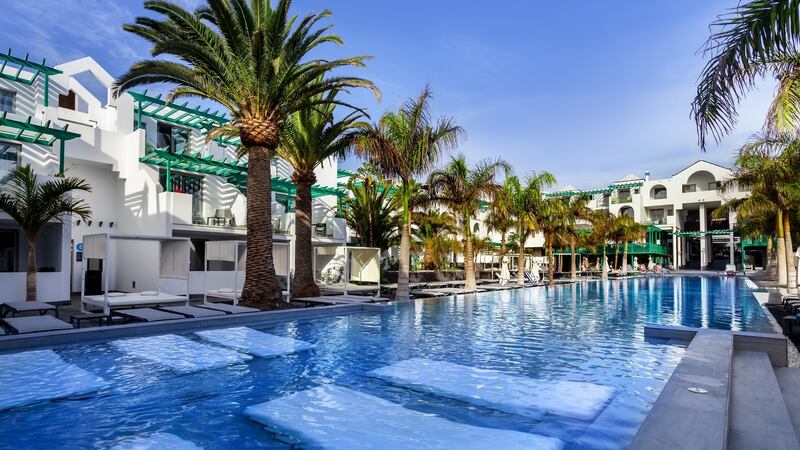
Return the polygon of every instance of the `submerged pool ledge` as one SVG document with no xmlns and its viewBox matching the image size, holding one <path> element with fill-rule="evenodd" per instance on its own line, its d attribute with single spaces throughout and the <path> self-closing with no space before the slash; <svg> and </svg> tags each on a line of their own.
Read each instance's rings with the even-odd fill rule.
<svg viewBox="0 0 800 450">
<path fill-rule="evenodd" d="M 192 318 L 146 323 L 138 323 L 26 334 L 0 336 L 0 353 L 46 347 L 52 347 L 78 343 L 89 343 L 129 337 L 168 333 L 180 333 L 206 329 L 252 325 L 256 324 L 265 325 L 283 323 L 287 321 L 316 319 L 320 317 L 387 310 L 391 310 L 396 306 L 394 301 L 383 305 L 373 304 L 364 304 L 321 306 L 310 308 L 301 308 L 200 318 Z"/>
</svg>

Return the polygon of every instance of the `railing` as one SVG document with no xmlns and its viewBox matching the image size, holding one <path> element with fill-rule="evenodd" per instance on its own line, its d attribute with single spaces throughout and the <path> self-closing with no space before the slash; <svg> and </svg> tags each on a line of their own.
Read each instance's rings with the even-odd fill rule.
<svg viewBox="0 0 800 450">
<path fill-rule="evenodd" d="M 655 193 L 651 196 L 651 199 L 656 200 L 663 200 L 667 198 L 667 191 L 665 190 L 663 191 L 659 191 Z"/>
<path fill-rule="evenodd" d="M 667 221 L 666 217 L 662 217 L 660 218 L 654 218 L 650 219 L 649 223 L 653 225 L 664 225 L 668 222 Z"/>
</svg>

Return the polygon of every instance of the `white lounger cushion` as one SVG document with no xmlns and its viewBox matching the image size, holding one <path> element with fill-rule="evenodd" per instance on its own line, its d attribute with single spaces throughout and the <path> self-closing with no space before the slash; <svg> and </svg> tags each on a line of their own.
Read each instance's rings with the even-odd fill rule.
<svg viewBox="0 0 800 450">
<path fill-rule="evenodd" d="M 129 440 L 110 448 L 109 450 L 203 450 L 202 448 L 189 441 L 184 440 L 177 436 L 167 433 L 156 433 L 148 436 L 136 438 Z"/>
<path fill-rule="evenodd" d="M 246 327 L 236 327 L 234 328 L 207 330 L 195 332 L 195 334 L 209 341 L 257 356 L 264 357 L 273 357 L 311 349 L 314 345 L 305 341 L 268 334 Z"/>
<path fill-rule="evenodd" d="M 142 295 L 142 293 L 120 293 L 124 295 L 112 297 L 109 293 L 108 304 L 110 307 L 121 306 L 127 306 L 146 305 L 170 303 L 185 303 L 188 297 L 181 295 L 176 295 L 165 293 L 157 293 L 157 295 Z M 101 307 L 105 304 L 104 295 L 87 295 L 82 299 L 85 303 Z"/>
<path fill-rule="evenodd" d="M 232 350 L 207 345 L 176 335 L 162 335 L 147 337 L 112 341 L 110 345 L 119 350 L 133 356 L 151 361 L 168 367 L 180 373 L 186 373 L 223 367 L 252 359 L 252 357 Z"/>
<path fill-rule="evenodd" d="M 0 410 L 51 400 L 90 393 L 103 387 L 107 384 L 102 378 L 66 362 L 52 350 L 38 350 L 0 355 Z"/>
<path fill-rule="evenodd" d="M 561 449 L 563 444 L 560 440 L 543 436 L 515 431 L 479 427 L 450 421 L 437 416 L 412 410 L 381 398 L 333 385 L 326 385 L 298 392 L 264 403 L 247 407 L 244 414 L 274 431 L 300 442 L 304 448 L 324 448 L 330 450 L 390 449 L 394 450 L 455 449 L 461 450 L 484 449 L 522 450 L 539 449 Z"/>
<path fill-rule="evenodd" d="M 397 384 L 505 412 L 538 419 L 546 412 L 582 420 L 591 420 L 604 408 L 614 394 L 614 388 L 590 383 L 567 381 L 558 381 L 528 378 L 441 361 L 437 361 L 421 358 L 414 358 L 369 372 L 368 375 Z"/>
</svg>

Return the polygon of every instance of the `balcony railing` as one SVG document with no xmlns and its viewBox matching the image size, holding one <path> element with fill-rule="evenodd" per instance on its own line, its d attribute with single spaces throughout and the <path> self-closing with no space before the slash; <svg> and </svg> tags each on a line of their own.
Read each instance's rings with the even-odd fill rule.
<svg viewBox="0 0 800 450">
<path fill-rule="evenodd" d="M 650 224 L 655 225 L 664 225 L 668 222 L 667 221 L 666 217 L 661 217 L 659 218 L 651 218 L 649 222 Z"/>
<path fill-rule="evenodd" d="M 654 193 L 651 197 L 651 199 L 656 200 L 663 200 L 667 198 L 667 191 L 665 190 L 663 191 L 659 191 Z"/>
</svg>

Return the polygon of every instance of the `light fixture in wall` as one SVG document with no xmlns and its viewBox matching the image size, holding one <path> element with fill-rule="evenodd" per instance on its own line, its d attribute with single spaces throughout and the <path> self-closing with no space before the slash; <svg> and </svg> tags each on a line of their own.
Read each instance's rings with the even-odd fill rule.
<svg viewBox="0 0 800 450">
<path fill-rule="evenodd" d="M 87 226 L 91 226 L 93 222 L 92 220 L 88 220 L 87 222 Z"/>
<path fill-rule="evenodd" d="M 80 226 L 81 222 L 81 219 L 79 219 L 76 221 L 76 225 L 79 226 Z"/>
<path fill-rule="evenodd" d="M 109 222 L 109 228 L 113 228 L 114 224 L 113 220 L 112 222 Z"/>
<path fill-rule="evenodd" d="M 102 227 L 103 223 L 103 221 L 100 221 L 98 224 L 99 227 Z"/>
</svg>

